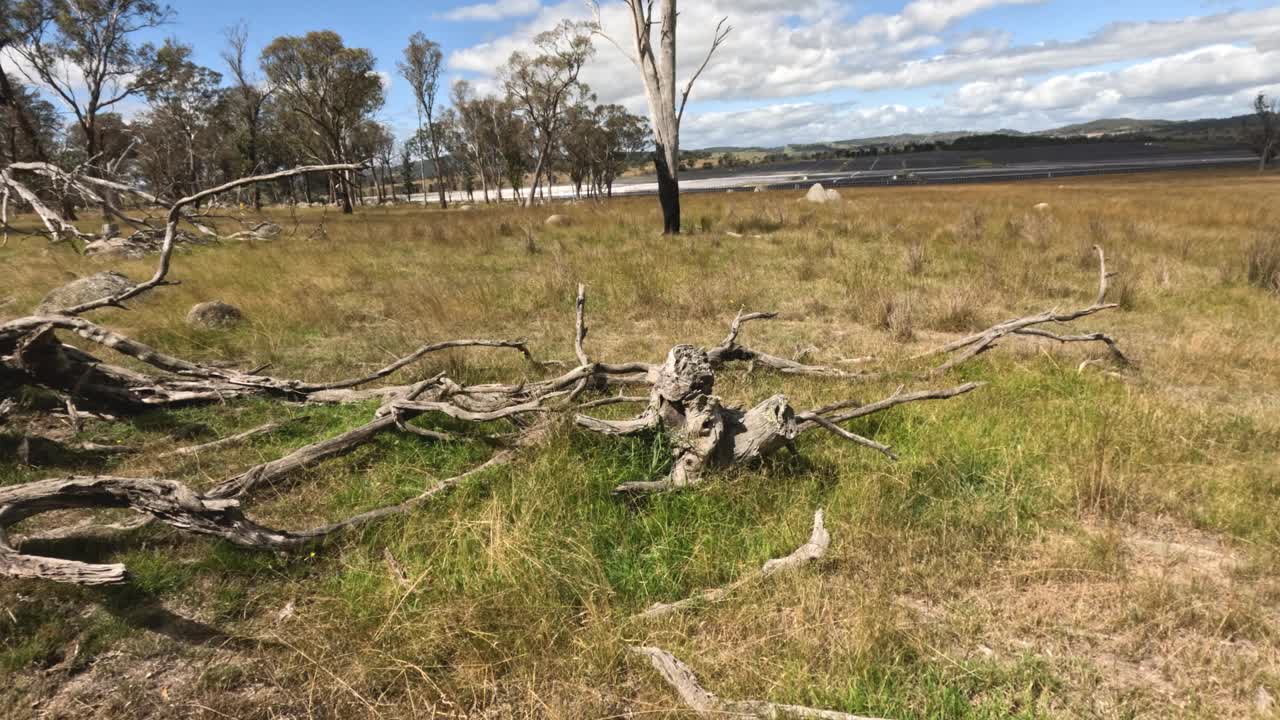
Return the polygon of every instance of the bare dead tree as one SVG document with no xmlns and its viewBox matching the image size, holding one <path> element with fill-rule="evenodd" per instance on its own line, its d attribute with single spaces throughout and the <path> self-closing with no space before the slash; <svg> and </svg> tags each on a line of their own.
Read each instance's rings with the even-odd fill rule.
<svg viewBox="0 0 1280 720">
<path fill-rule="evenodd" d="M 701 64 L 682 87 L 677 101 L 676 35 L 678 15 L 675 0 L 659 0 L 659 18 L 655 21 L 653 0 L 623 0 L 629 10 L 632 22 L 631 35 L 635 54 L 624 52 L 639 70 L 644 84 L 655 143 L 654 161 L 658 185 L 658 194 L 664 220 L 664 234 L 680 233 L 679 166 L 679 132 L 683 113 L 694 84 L 732 29 L 725 17 L 717 24 L 711 45 Z M 656 50 L 651 37 L 654 25 L 659 25 L 659 43 Z M 599 7 L 596 3 L 597 17 L 595 33 L 605 35 L 599 23 Z"/>
</svg>

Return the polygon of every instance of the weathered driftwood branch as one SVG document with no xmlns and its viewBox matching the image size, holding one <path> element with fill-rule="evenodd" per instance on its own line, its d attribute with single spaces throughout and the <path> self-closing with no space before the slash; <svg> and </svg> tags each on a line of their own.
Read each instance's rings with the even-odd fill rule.
<svg viewBox="0 0 1280 720">
<path fill-rule="evenodd" d="M 156 270 L 151 278 L 129 289 L 115 295 L 83 303 L 63 310 L 64 314 L 74 315 L 105 306 L 117 306 L 127 300 L 165 283 L 177 234 L 178 225 L 183 218 L 184 209 L 207 198 L 248 185 L 307 174 L 360 169 L 359 164 L 331 164 L 299 167 L 266 174 L 242 178 L 180 198 L 171 204 L 168 211 L 161 250 Z"/>
<path fill-rule="evenodd" d="M 908 402 L 955 397 L 980 387 L 976 382 L 954 388 L 895 396 L 867 407 L 853 401 L 845 401 L 796 416 L 785 395 L 776 395 L 747 410 L 724 406 L 713 393 L 715 377 L 709 351 L 681 344 L 671 350 L 665 363 L 655 370 L 649 404 L 641 414 L 629 420 L 614 421 L 578 414 L 574 420 L 579 427 L 602 434 L 617 436 L 663 431 L 672 445 L 675 459 L 670 475 L 660 480 L 622 483 L 614 491 L 620 493 L 646 493 L 681 489 L 701 482 L 704 470 L 755 461 L 791 444 L 802 432 L 819 427 L 896 459 L 889 447 L 836 426 L 842 422 Z M 746 316 L 739 315 L 722 347 L 733 347 L 740 321 Z M 855 411 L 828 416 L 856 405 Z"/>
<path fill-rule="evenodd" d="M 0 170 L 0 186 L 11 190 L 38 215 L 52 239 L 63 239 L 68 236 L 84 240 L 85 236 L 59 213 L 47 205 L 24 183 L 18 180 L 15 173 L 21 171 L 43 176 L 75 192 L 88 201 L 100 204 L 111 214 L 135 225 L 140 222 L 127 216 L 109 201 L 110 193 L 99 193 L 100 189 L 137 196 L 149 203 L 162 204 L 162 199 L 137 187 L 88 175 L 82 172 L 69 172 L 47 163 L 13 163 Z M 245 177 L 174 200 L 168 206 L 157 267 L 151 278 L 119 293 L 61 309 L 60 314 L 75 315 L 97 308 L 115 306 L 164 284 L 177 238 L 179 224 L 185 220 L 203 234 L 216 235 L 212 229 L 200 223 L 188 213 L 187 208 L 213 196 L 248 185 L 307 174 L 360 169 L 361 164 L 339 164 L 304 166 L 266 174 Z"/>
<path fill-rule="evenodd" d="M 84 237 L 73 224 L 65 221 L 61 215 L 46 205 L 35 191 L 17 179 L 12 166 L 0 168 L 0 186 L 5 187 L 6 209 L 7 217 L 7 199 L 10 191 L 29 206 L 40 219 L 50 237 L 55 240 L 61 240 L 69 236 L 79 238 Z M 5 223 L 6 233 L 9 228 L 6 216 Z"/>
<path fill-rule="evenodd" d="M 758 718 L 762 720 L 777 720 L 783 718 L 811 718 L 819 720 L 881 720 L 842 712 L 757 700 L 728 700 L 720 698 L 703 687 L 690 668 L 666 650 L 650 646 L 631 646 L 631 652 L 646 659 L 689 709 L 702 717 L 735 717 Z"/>
<path fill-rule="evenodd" d="M 22 318 L 0 325 L 0 370 L 27 383 L 71 394 L 96 405 L 126 410 L 150 406 L 218 402 L 250 395 L 272 395 L 300 401 L 335 402 L 365 399 L 371 395 L 347 392 L 350 388 L 368 384 L 384 378 L 431 353 L 458 348 L 510 348 L 533 360 L 525 342 L 518 340 L 465 339 L 426 344 L 381 369 L 364 376 L 326 383 L 314 383 L 280 378 L 203 365 L 169 355 L 85 319 L 64 315 L 47 315 Z M 57 340 L 52 331 L 63 330 L 168 373 L 174 377 L 154 377 L 101 362 L 97 358 Z"/>
<path fill-rule="evenodd" d="M 83 585 L 115 584 L 127 580 L 127 570 L 123 564 L 95 564 L 26 553 L 10 544 L 6 533 L 11 526 L 34 515 L 55 510 L 111 508 L 128 508 L 183 531 L 216 537 L 246 548 L 266 550 L 289 550 L 320 541 L 335 533 L 360 526 L 391 515 L 406 513 L 487 469 L 510 462 L 512 451 L 502 451 L 481 465 L 465 473 L 437 482 L 410 500 L 364 512 L 335 523 L 300 531 L 277 530 L 259 524 L 244 515 L 239 500 L 198 493 L 178 482 L 164 479 L 99 476 L 74 476 L 0 488 L 0 575 L 18 578 L 36 578 Z"/>
<path fill-rule="evenodd" d="M 1106 345 L 1115 360 L 1124 365 L 1131 365 L 1131 361 L 1119 348 L 1114 339 L 1103 333 L 1092 333 L 1068 336 L 1058 335 L 1036 326 L 1048 324 L 1062 324 L 1118 307 L 1117 303 L 1106 303 L 1106 296 L 1109 289 L 1109 279 L 1115 275 L 1107 270 L 1104 250 L 1096 244 L 1093 248 L 1099 258 L 1099 289 L 1095 301 L 1089 306 L 1064 312 L 1053 309 L 1037 314 L 1005 321 L 979 332 L 918 355 L 914 359 L 955 353 L 949 359 L 928 373 L 937 376 L 991 349 L 1001 338 L 1011 335 L 1042 337 L 1062 343 L 1073 342 L 1100 342 Z"/>
<path fill-rule="evenodd" d="M 774 355 L 738 344 L 738 337 L 743 325 L 749 321 L 776 319 L 777 313 L 771 312 L 759 312 L 745 313 L 740 310 L 732 322 L 727 336 L 719 345 L 707 351 L 708 361 L 715 369 L 730 361 L 741 361 L 765 367 L 784 374 L 865 380 L 877 378 L 879 374 L 853 372 L 829 366 L 807 364 Z"/>
<path fill-rule="evenodd" d="M 811 534 L 808 540 L 787 556 L 766 561 L 759 569 L 748 573 L 728 585 L 705 590 L 687 598 L 670 603 L 655 603 L 636 616 L 642 619 L 650 619 L 671 614 L 695 605 L 712 603 L 720 601 L 733 591 L 747 584 L 772 575 L 797 568 L 824 556 L 830 543 L 830 536 L 825 527 L 823 511 L 820 509 L 815 512 Z"/>
</svg>

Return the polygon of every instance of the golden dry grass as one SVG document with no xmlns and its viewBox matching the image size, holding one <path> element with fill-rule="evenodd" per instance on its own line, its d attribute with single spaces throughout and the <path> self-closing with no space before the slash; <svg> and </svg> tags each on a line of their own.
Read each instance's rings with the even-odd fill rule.
<svg viewBox="0 0 1280 720">
<path fill-rule="evenodd" d="M 608 496 L 612 484 L 661 471 L 661 445 L 586 439 L 565 428 L 515 466 L 408 519 L 391 521 L 302 558 L 272 558 L 158 530 L 103 553 L 123 556 L 138 576 L 126 590 L 88 591 L 14 582 L 0 586 L 0 667 L 14 680 L 0 695 L 0 711 L 70 717 L 676 717 L 672 694 L 623 651 L 629 642 L 665 646 L 692 666 L 709 688 L 729 698 L 758 697 L 896 718 L 1271 717 L 1280 687 L 1278 548 L 1280 541 L 1280 298 L 1248 283 L 1250 249 L 1270 233 L 1280 176 L 1209 172 L 995 185 L 853 190 L 837 205 L 807 206 L 792 192 L 686 196 L 684 238 L 660 238 L 652 198 L 567 206 L 573 227 L 543 228 L 546 210 L 369 208 L 350 218 L 308 209 L 281 241 L 193 249 L 175 260 L 175 286 L 96 319 L 174 353 L 250 366 L 270 361 L 274 374 L 323 380 L 372 368 L 429 338 L 526 336 L 540 357 L 571 356 L 573 287 L 587 284 L 593 358 L 658 360 L 674 342 L 715 343 L 738 308 L 779 310 L 781 319 L 748 328 L 749 343 L 788 356 L 816 346 L 815 362 L 874 355 L 885 364 L 1012 315 L 1090 302 L 1096 280 L 1091 244 L 1107 247 L 1121 309 L 1080 324 L 1117 336 L 1138 367 L 1078 366 L 1096 350 L 1011 340 L 939 385 L 965 378 L 990 381 L 988 388 L 948 403 L 908 408 L 857 428 L 899 449 L 897 465 L 831 438 L 805 437 L 801 456 L 722 476 L 704 489 L 630 508 Z M 294 527 L 374 505 L 485 458 L 481 443 L 442 447 L 396 437 L 307 475 L 298 487 L 255 504 L 254 513 Z M 185 427 L 200 438 L 247 428 L 269 417 L 309 416 L 291 432 L 194 460 L 124 459 L 113 473 L 162 472 L 197 484 L 362 420 L 369 408 L 303 409 L 253 402 L 151 416 L 133 427 L 89 427 L 87 437 L 165 446 Z M 801 542 L 814 506 L 826 506 L 834 545 L 821 565 L 658 623 L 629 620 L 638 608 L 726 582 Z M 9 316 L 34 305 L 51 285 L 107 266 L 33 240 L 14 240 L 1 252 Z M 734 403 L 785 391 L 800 408 L 837 397 L 886 395 L 894 384 L 858 385 L 728 373 L 717 390 Z M 445 370 L 461 378 L 514 377 L 527 371 L 507 356 L 472 351 L 434 360 L 405 377 Z M 218 298 L 245 308 L 247 325 L 229 332 L 193 331 L 181 321 L 191 303 Z M 58 472 L 0 464 L 0 481 L 13 482 Z M 151 269 L 140 260 L 117 266 L 137 278 Z M 193 620 L 219 633 L 200 642 Z"/>
</svg>

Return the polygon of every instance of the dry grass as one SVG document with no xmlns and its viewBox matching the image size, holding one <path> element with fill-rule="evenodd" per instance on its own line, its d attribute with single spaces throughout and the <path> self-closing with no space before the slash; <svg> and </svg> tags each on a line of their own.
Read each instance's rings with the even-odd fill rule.
<svg viewBox="0 0 1280 720">
<path fill-rule="evenodd" d="M 522 461 L 420 513 L 374 527 L 303 558 L 266 556 L 156 530 L 115 545 L 66 551 L 125 560 L 138 574 L 129 588 L 93 591 L 8 582 L 0 586 L 0 716 L 321 718 L 677 716 L 674 699 L 648 669 L 625 658 L 626 643 L 659 644 L 677 653 L 714 692 L 901 718 L 1271 717 L 1280 692 L 1278 550 L 1280 543 L 1280 346 L 1275 342 L 1280 300 L 1241 272 L 1254 238 L 1268 229 L 1280 178 L 1239 172 L 1089 178 L 1029 184 L 853 190 L 833 206 L 806 207 L 790 192 L 688 196 L 684 202 L 693 233 L 675 240 L 656 236 L 657 203 L 647 198 L 557 208 L 574 219 L 571 228 L 544 228 L 545 210 L 369 208 L 351 218 L 304 210 L 281 241 L 198 249 L 176 258 L 176 285 L 97 319 L 174 352 L 321 380 L 375 367 L 427 338 L 526 336 L 541 357 L 570 357 L 573 287 L 587 283 L 593 357 L 656 360 L 675 342 L 715 343 L 738 308 L 780 310 L 781 319 L 749 327 L 749 342 L 787 356 L 814 345 L 814 362 L 875 355 L 888 363 L 999 319 L 1093 298 L 1092 243 L 1107 247 L 1124 312 L 1098 315 L 1085 325 L 1118 336 L 1138 369 L 1085 365 L 1096 350 L 1009 339 L 960 375 L 992 383 L 978 393 L 944 404 L 906 408 L 854 429 L 897 447 L 899 464 L 827 438 L 805 438 L 801 454 L 721 478 L 700 490 L 630 507 L 608 496 L 613 484 L 660 473 L 669 455 L 661 443 L 598 441 L 564 430 Z M 88 427 L 85 438 L 166 447 L 304 414 L 288 431 L 207 457 L 94 465 L 59 457 L 35 469 L 0 461 L 0 483 L 71 471 L 162 472 L 197 484 L 361 421 L 370 408 L 314 409 L 250 402 Z M 293 490 L 256 501 L 252 512 L 294 526 L 382 503 L 488 456 L 483 442 L 428 446 L 416 438 L 391 438 L 304 476 Z M 819 567 L 743 590 L 723 603 L 645 625 L 628 619 L 638 608 L 726 582 L 802 541 L 814 507 L 825 506 L 834 545 Z M 16 238 L 1 253 L 0 313 L 19 314 L 54 284 L 110 265 Z M 897 383 L 854 385 L 728 373 L 717 390 L 733 403 L 785 391 L 800 408 L 834 397 L 887 395 Z M 435 360 L 405 376 L 516 377 L 528 371 L 506 356 L 473 351 Z M 216 297 L 243 307 L 249 322 L 231 332 L 193 331 L 181 321 L 190 304 Z M 137 278 L 150 270 L 144 260 L 117 266 Z"/>
<path fill-rule="evenodd" d="M 1249 284 L 1276 294 L 1280 294 L 1280 233 L 1273 231 L 1266 235 L 1261 235 L 1247 248 L 1246 263 L 1246 274 Z"/>
</svg>

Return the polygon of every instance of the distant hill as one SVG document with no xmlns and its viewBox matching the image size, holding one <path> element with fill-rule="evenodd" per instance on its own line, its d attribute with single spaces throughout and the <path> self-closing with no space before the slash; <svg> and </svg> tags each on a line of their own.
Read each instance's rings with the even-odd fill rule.
<svg viewBox="0 0 1280 720">
<path fill-rule="evenodd" d="M 1071 137 L 1075 136 L 1100 137 L 1139 135 L 1164 140 L 1201 141 L 1216 142 L 1239 140 L 1244 123 L 1252 117 L 1246 115 L 1226 118 L 1210 118 L 1186 121 L 1148 120 L 1120 118 L 1098 120 L 1083 124 L 1071 125 L 1035 133 L 1037 135 L 1055 137 Z"/>
<path fill-rule="evenodd" d="M 804 144 L 791 144 L 774 148 L 721 146 L 702 150 L 714 153 L 755 152 L 790 155 L 832 152 L 863 147 L 899 147 L 911 145 L 952 143 L 962 138 L 976 137 L 1073 138 L 1147 138 L 1153 140 L 1216 143 L 1231 143 L 1240 141 L 1243 123 L 1251 117 L 1246 115 L 1226 118 L 1210 118 L 1186 121 L 1173 121 L 1157 119 L 1107 118 L 1029 133 L 1006 129 L 991 131 L 951 131 L 931 133 L 908 133 Z"/>
<path fill-rule="evenodd" d="M 1161 120 L 1150 120 L 1123 118 L 1101 119 L 1084 123 L 1068 125 L 1056 128 L 1036 132 L 1032 135 L 1054 137 L 1072 137 L 1083 136 L 1092 137 L 1116 135 L 1148 134 L 1159 130 L 1175 123 L 1171 121 Z"/>
</svg>

